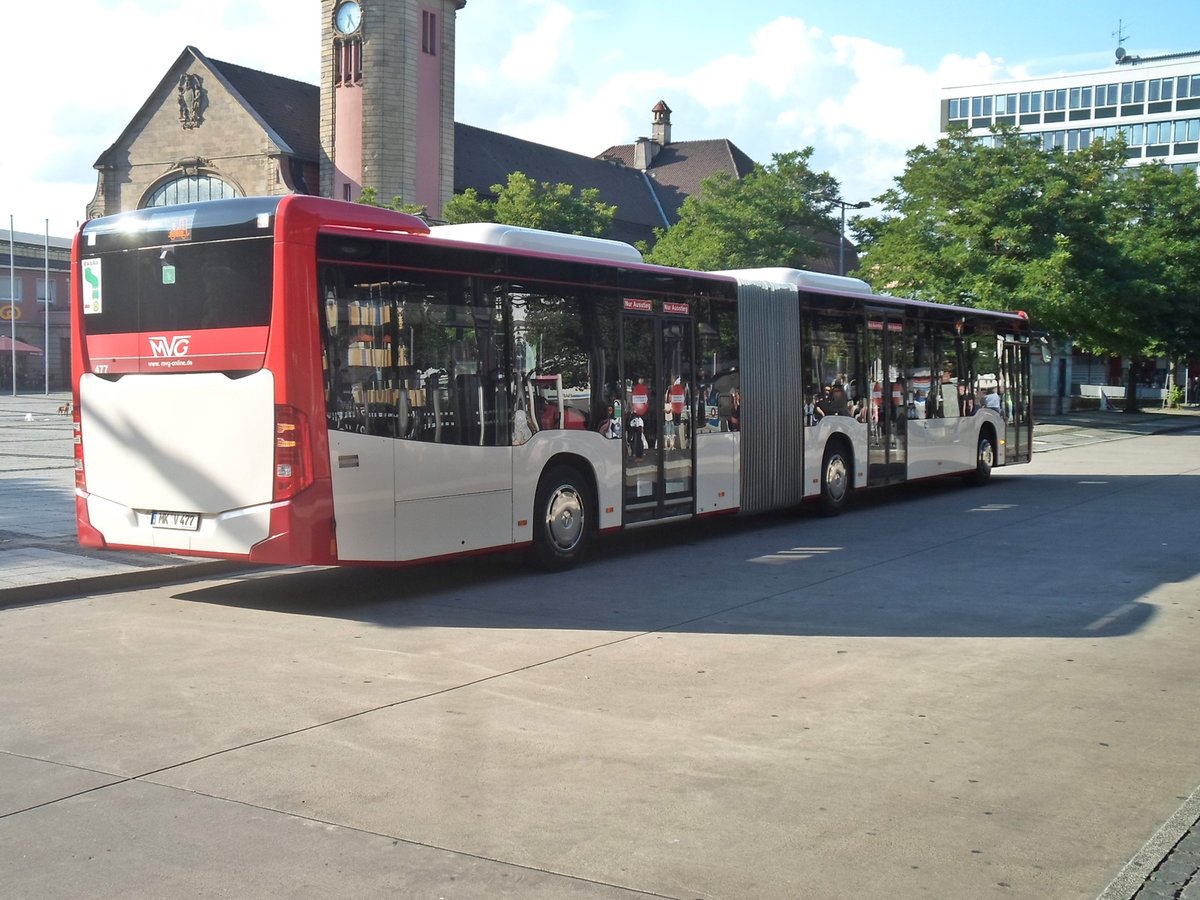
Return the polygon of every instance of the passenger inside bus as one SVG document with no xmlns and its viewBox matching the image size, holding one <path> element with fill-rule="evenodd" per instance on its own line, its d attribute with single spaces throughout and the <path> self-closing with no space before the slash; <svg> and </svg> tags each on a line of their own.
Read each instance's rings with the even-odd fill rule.
<svg viewBox="0 0 1200 900">
<path fill-rule="evenodd" d="M 846 387 L 846 375 L 839 375 L 838 377 L 830 387 L 830 399 L 834 414 L 841 415 L 849 415 L 849 400 Z"/>
<path fill-rule="evenodd" d="M 911 413 L 911 418 L 921 420 L 926 419 L 926 396 L 923 390 L 915 390 Z"/>
<path fill-rule="evenodd" d="M 824 391 L 814 397 L 814 421 L 818 421 L 827 416 L 838 414 L 835 402 L 833 396 L 833 390 L 831 385 L 826 385 Z"/>
<path fill-rule="evenodd" d="M 619 419 L 615 415 L 614 407 L 609 404 L 605 415 L 597 429 L 602 436 L 612 439 L 619 439 L 621 432 L 621 424 Z"/>
</svg>

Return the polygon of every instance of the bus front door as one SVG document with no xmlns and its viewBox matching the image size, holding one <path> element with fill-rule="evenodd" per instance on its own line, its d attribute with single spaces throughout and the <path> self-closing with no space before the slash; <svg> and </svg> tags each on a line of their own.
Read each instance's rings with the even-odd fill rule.
<svg viewBox="0 0 1200 900">
<path fill-rule="evenodd" d="M 674 315 L 642 315 L 624 314 L 622 353 L 624 464 L 623 519 L 626 524 L 692 514 L 694 507 L 693 417 L 691 399 L 693 372 L 693 325 L 691 319 Z"/>
<path fill-rule="evenodd" d="M 1032 424 L 1029 343 L 1005 339 L 1002 345 L 1001 368 L 1003 413 L 1007 424 L 1005 451 L 1005 463 L 1030 462 L 1032 446 Z"/>
<path fill-rule="evenodd" d="M 868 456 L 868 484 L 875 485 L 901 481 L 906 478 L 907 448 L 907 411 L 903 370 L 903 319 L 897 315 L 874 312 L 868 315 L 867 344 L 868 379 L 870 390 Z"/>
</svg>

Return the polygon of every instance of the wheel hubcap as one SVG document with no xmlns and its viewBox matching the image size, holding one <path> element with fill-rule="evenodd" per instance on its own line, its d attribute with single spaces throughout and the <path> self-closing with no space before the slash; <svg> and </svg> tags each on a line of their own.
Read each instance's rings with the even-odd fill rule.
<svg viewBox="0 0 1200 900">
<path fill-rule="evenodd" d="M 546 523 L 547 532 L 553 544 L 560 550 L 569 551 L 577 545 L 582 535 L 584 526 L 584 513 L 582 499 L 577 491 L 569 486 L 563 486 L 554 491 L 547 506 Z"/>
<path fill-rule="evenodd" d="M 847 469 L 843 458 L 839 455 L 834 455 L 829 460 L 826 468 L 825 477 L 826 492 L 830 499 L 839 502 L 843 499 L 846 493 L 848 482 Z"/>
<path fill-rule="evenodd" d="M 981 467 L 988 469 L 992 467 L 994 460 L 994 452 L 990 441 L 985 439 L 980 442 L 979 453 L 979 462 Z"/>
</svg>

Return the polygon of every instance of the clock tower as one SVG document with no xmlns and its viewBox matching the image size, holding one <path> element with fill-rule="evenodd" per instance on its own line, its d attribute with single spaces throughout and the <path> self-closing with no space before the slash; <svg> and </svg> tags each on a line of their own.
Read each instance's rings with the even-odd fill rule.
<svg viewBox="0 0 1200 900">
<path fill-rule="evenodd" d="M 322 30 L 321 119 L 321 195 L 357 201 L 364 188 L 373 188 L 383 204 L 395 197 L 424 206 L 432 218 L 440 218 L 442 206 L 453 194 L 454 160 L 454 80 L 456 12 L 466 6 L 466 0 L 321 0 Z"/>
</svg>

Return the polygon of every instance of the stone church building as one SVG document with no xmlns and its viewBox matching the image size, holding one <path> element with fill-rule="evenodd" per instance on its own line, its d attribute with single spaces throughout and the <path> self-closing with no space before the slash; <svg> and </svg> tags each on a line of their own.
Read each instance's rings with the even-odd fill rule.
<svg viewBox="0 0 1200 900">
<path fill-rule="evenodd" d="M 673 225 L 685 197 L 697 192 L 703 179 L 719 171 L 742 178 L 755 163 L 729 140 L 673 141 L 670 107 L 660 100 L 651 111 L 651 136 L 612 146 L 593 158 L 454 121 L 454 61 L 457 18 L 467 0 L 320 0 L 322 23 L 322 75 L 319 87 L 210 58 L 194 47 L 186 47 L 114 143 L 96 160 L 97 190 L 86 211 L 89 218 L 142 207 L 233 196 L 305 193 L 354 200 L 368 187 L 384 202 L 395 196 L 424 206 L 434 221 L 451 195 L 473 188 L 483 197 L 517 171 L 539 181 L 597 189 L 602 200 L 617 207 L 610 238 L 631 242 L 653 239 L 653 229 Z M 821 242 L 828 252 L 811 267 L 828 272 L 835 268 L 838 235 L 826 235 Z"/>
</svg>

